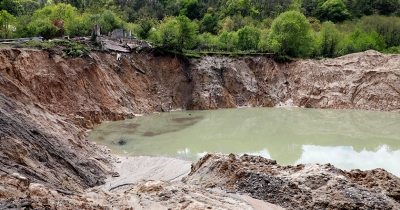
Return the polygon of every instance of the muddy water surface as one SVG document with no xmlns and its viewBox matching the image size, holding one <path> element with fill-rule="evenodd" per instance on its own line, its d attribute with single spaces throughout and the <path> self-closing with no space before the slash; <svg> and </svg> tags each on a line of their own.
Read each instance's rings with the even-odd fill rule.
<svg viewBox="0 0 400 210">
<path fill-rule="evenodd" d="M 211 111 L 186 111 L 154 114 L 129 120 L 108 123 L 98 126 L 90 133 L 89 140 L 108 146 L 114 153 L 132 155 L 163 155 L 195 160 L 207 152 L 215 152 L 258 155 L 277 160 L 278 164 L 293 165 L 301 163 L 329 163 L 346 170 L 358 168 L 363 170 L 377 168 L 384 168 L 400 177 L 400 113 L 348 110 L 323 110 L 295 108 L 286 109 L 276 108 L 246 108 L 244 109 L 230 109 Z"/>
</svg>

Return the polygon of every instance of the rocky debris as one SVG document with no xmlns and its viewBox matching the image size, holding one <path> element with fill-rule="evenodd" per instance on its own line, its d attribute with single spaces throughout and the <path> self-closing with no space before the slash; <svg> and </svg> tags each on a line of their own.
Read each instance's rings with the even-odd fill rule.
<svg viewBox="0 0 400 210">
<path fill-rule="evenodd" d="M 32 209 L 76 209 L 95 210 L 112 209 L 94 203 L 78 195 L 68 195 L 60 193 L 53 189 L 41 184 L 27 182 L 25 177 L 21 180 L 21 175 L 4 175 L 0 175 L 0 209 L 20 210 L 25 209 L 25 210 Z"/>
<path fill-rule="evenodd" d="M 127 53 L 131 51 L 123 46 L 125 45 L 118 43 L 114 41 L 106 39 L 102 39 L 101 43 L 104 50 L 107 50 L 119 52 L 123 52 Z"/>
<path fill-rule="evenodd" d="M 126 174 L 132 174 L 131 178 L 123 175 L 119 177 L 110 177 L 115 180 L 109 184 L 130 182 L 123 186 L 115 187 L 107 191 L 108 183 L 104 186 L 87 189 L 81 193 L 71 194 L 67 194 L 38 183 L 32 183 L 26 178 L 18 174 L 8 175 L 0 175 L 0 209 L 100 209 L 133 209 L 137 210 L 160 209 L 243 209 L 281 210 L 278 206 L 237 194 L 229 193 L 219 189 L 201 189 L 195 185 L 188 185 L 177 180 L 187 174 L 190 166 L 188 162 L 171 158 L 155 157 L 129 157 L 128 159 L 122 158 L 124 162 L 121 166 L 132 170 L 120 170 Z M 182 163 L 184 163 L 186 172 L 177 176 L 180 172 L 179 168 L 182 167 Z M 166 167 L 153 167 L 151 163 L 157 165 L 161 163 L 165 163 Z M 140 170 L 136 170 L 138 166 L 143 169 L 148 168 L 147 173 Z M 147 180 L 155 177 L 158 180 Z M 175 168 L 178 172 L 174 171 Z"/>
<path fill-rule="evenodd" d="M 196 185 L 200 188 L 211 188 L 220 187 L 231 192 L 236 192 L 245 193 L 254 198 L 267 201 L 278 205 L 288 209 L 400 209 L 400 202 L 395 198 L 400 188 L 400 178 L 393 175 L 382 169 L 377 169 L 363 172 L 358 170 L 353 170 L 349 172 L 340 170 L 329 164 L 324 165 L 302 164 L 295 166 L 280 166 L 274 161 L 258 156 L 253 156 L 247 155 L 239 156 L 232 154 L 228 155 L 218 154 L 207 154 L 191 167 L 192 169 L 189 175 L 183 179 L 185 183 L 192 185 Z M 372 176 L 367 174 L 377 174 Z"/>
<path fill-rule="evenodd" d="M 121 175 L 117 172 L 112 172 L 111 176 L 114 177 L 119 177 Z"/>
<path fill-rule="evenodd" d="M 145 180 L 123 189 L 111 192 L 101 189 L 90 189 L 83 196 L 83 198 L 95 204 L 112 209 L 133 209 L 137 210 L 182 209 L 197 210 L 201 209 L 238 210 L 282 210 L 279 206 L 245 196 L 233 193 L 228 193 L 219 189 L 201 189 L 193 185 L 188 185 L 181 182 L 170 182 L 155 180 Z"/>
<path fill-rule="evenodd" d="M 147 52 L 151 52 L 153 48 L 152 44 L 149 42 L 143 40 L 133 39 L 118 39 L 118 41 L 114 41 L 115 39 L 113 40 L 105 37 L 101 37 L 99 42 L 100 42 L 103 49 L 105 50 L 117 52 L 127 53 L 134 52 L 139 53 L 144 51 Z"/>
<path fill-rule="evenodd" d="M 162 206 L 166 209 L 214 209 L 249 210 L 254 209 L 275 210 L 282 209 L 277 206 L 263 202 L 258 205 L 254 205 L 254 199 L 247 199 L 244 197 L 237 194 L 227 193 L 218 189 L 200 189 L 195 186 L 185 185 L 181 183 L 172 183 L 172 184 L 161 181 L 153 181 L 149 180 L 140 183 L 133 188 L 125 192 L 129 194 L 136 191 L 138 197 L 141 209 L 156 209 Z"/>
</svg>

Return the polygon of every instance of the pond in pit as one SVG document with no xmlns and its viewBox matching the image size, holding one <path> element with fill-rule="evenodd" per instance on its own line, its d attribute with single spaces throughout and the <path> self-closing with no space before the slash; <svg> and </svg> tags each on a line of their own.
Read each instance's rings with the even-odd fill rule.
<svg viewBox="0 0 400 210">
<path fill-rule="evenodd" d="M 351 110 L 335 110 L 288 108 L 243 108 L 241 109 L 228 109 L 209 111 L 184 111 L 156 114 L 136 118 L 129 120 L 106 123 L 96 127 L 89 135 L 89 140 L 109 147 L 114 153 L 129 155 L 158 155 L 178 157 L 195 161 L 207 152 L 213 152 L 260 155 L 264 157 L 277 160 L 280 165 L 295 165 L 301 163 L 329 163 L 346 170 L 358 168 L 364 170 L 376 168 L 383 168 L 400 177 L 400 113 Z"/>
</svg>

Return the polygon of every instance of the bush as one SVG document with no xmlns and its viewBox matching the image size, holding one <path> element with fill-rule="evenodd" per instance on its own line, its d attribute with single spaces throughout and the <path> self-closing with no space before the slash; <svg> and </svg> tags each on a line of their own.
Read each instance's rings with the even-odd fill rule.
<svg viewBox="0 0 400 210">
<path fill-rule="evenodd" d="M 10 38 L 13 32 L 10 27 L 11 24 L 14 24 L 15 20 L 15 17 L 11 14 L 9 13 L 5 10 L 1 10 L 0 13 L 0 37 L 5 38 Z"/>
<path fill-rule="evenodd" d="M 383 53 L 390 54 L 400 54 L 400 46 L 394 46 L 392 47 L 391 47 L 383 51 Z"/>
<path fill-rule="evenodd" d="M 91 15 L 88 22 L 92 24 L 92 25 L 96 24 L 100 26 L 101 33 L 103 34 L 107 34 L 107 33 L 112 31 L 115 29 L 125 29 L 125 22 L 123 21 L 118 17 L 117 17 L 115 13 L 109 10 L 106 10 L 100 14 Z"/>
<path fill-rule="evenodd" d="M 238 36 L 236 32 L 230 32 L 224 31 L 218 36 L 218 40 L 217 44 L 219 48 L 225 51 L 235 51 L 237 46 L 238 46 Z"/>
<path fill-rule="evenodd" d="M 185 56 L 189 58 L 201 58 L 201 55 L 197 53 L 186 53 Z"/>
<path fill-rule="evenodd" d="M 320 56 L 329 57 L 333 57 L 335 54 L 335 49 L 341 38 L 341 34 L 340 34 L 339 30 L 337 30 L 335 26 L 336 25 L 331 22 L 326 22 L 322 24 L 322 28 L 317 38 L 317 43 L 318 47 L 317 52 L 316 54 Z"/>
<path fill-rule="evenodd" d="M 89 18 L 87 14 L 83 14 L 82 16 L 77 16 L 73 18 L 65 24 L 65 28 L 66 32 L 68 35 L 73 37 L 76 36 L 81 36 L 86 35 L 84 36 L 90 35 L 92 30 L 91 31 L 92 26 L 90 25 Z"/>
<path fill-rule="evenodd" d="M 238 29 L 237 35 L 238 33 L 238 45 L 240 50 L 256 50 L 259 42 L 260 41 L 261 31 L 261 30 L 252 26 L 245 26 L 245 27 L 239 30 Z"/>
<path fill-rule="evenodd" d="M 68 55 L 72 57 L 77 57 L 81 56 L 90 51 L 90 49 L 81 44 L 80 44 L 76 42 L 68 42 L 66 45 L 66 49 L 65 47 L 64 52 Z"/>
<path fill-rule="evenodd" d="M 185 16 L 179 16 L 176 18 L 164 18 L 161 24 L 158 25 L 156 30 L 150 33 L 150 40 L 163 47 L 169 50 L 173 50 L 181 52 L 184 49 L 192 49 L 197 46 L 197 41 L 198 25 L 194 22 L 190 21 L 190 19 Z"/>
<path fill-rule="evenodd" d="M 55 46 L 55 42 L 43 41 L 45 42 L 33 41 L 29 41 L 27 42 L 22 44 L 23 47 L 30 48 L 47 49 Z"/>
<path fill-rule="evenodd" d="M 365 33 L 364 31 L 360 29 L 356 29 L 356 30 L 349 35 L 349 36 L 344 39 L 337 45 L 335 55 L 340 56 L 352 53 L 360 52 L 372 49 L 375 50 L 380 51 L 384 50 L 386 46 L 383 37 L 374 31 L 369 34 Z"/>
<path fill-rule="evenodd" d="M 46 39 L 48 39 L 56 35 L 58 30 L 58 28 L 54 25 L 51 22 L 48 18 L 38 18 L 31 22 L 28 26 L 28 34 L 30 34 L 32 36 L 36 36 L 40 35 L 44 37 Z"/>
<path fill-rule="evenodd" d="M 289 11 L 282 14 L 274 20 L 273 24 L 271 28 L 271 32 L 268 38 L 268 44 L 271 50 L 275 53 L 279 55 L 287 55 L 293 57 L 306 57 L 312 54 L 314 46 L 314 41 L 313 32 L 309 23 L 306 18 L 302 13 L 295 11 Z"/>
<path fill-rule="evenodd" d="M 375 15 L 371 15 L 373 16 L 368 16 L 361 18 L 357 25 L 358 27 L 368 33 L 375 31 L 383 37 L 388 47 L 396 46 L 400 46 L 400 18 L 398 17 L 390 17 Z"/>
</svg>

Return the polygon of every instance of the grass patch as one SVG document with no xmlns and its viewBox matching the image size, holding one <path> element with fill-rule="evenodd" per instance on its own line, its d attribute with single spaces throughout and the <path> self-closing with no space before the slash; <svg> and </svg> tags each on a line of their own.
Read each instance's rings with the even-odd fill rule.
<svg viewBox="0 0 400 210">
<path fill-rule="evenodd" d="M 27 48 L 45 49 L 48 49 L 56 46 L 56 43 L 52 41 L 51 42 L 49 41 L 39 42 L 41 41 L 27 41 L 29 42 L 22 43 L 21 46 Z"/>
<path fill-rule="evenodd" d="M 89 48 L 84 45 L 77 42 L 71 41 L 73 42 L 68 42 L 65 47 L 66 47 L 63 51 L 68 55 L 72 57 L 79 57 L 83 55 L 88 53 L 90 50 Z"/>
<path fill-rule="evenodd" d="M 293 59 L 289 56 L 285 55 L 280 55 L 276 57 L 276 62 L 281 63 L 285 63 L 293 61 L 291 60 Z"/>
<path fill-rule="evenodd" d="M 192 58 L 201 58 L 201 55 L 198 53 L 187 53 L 183 55 L 187 56 L 185 57 Z"/>
<path fill-rule="evenodd" d="M 63 39 L 52 39 L 54 40 L 44 41 L 43 42 L 37 41 L 30 41 L 20 44 L 21 47 L 28 48 L 32 48 L 44 50 L 49 49 L 54 50 L 58 48 L 58 50 L 64 52 L 64 55 L 59 54 L 64 58 L 73 57 L 79 57 L 84 55 L 88 53 L 91 49 L 83 44 L 80 43 L 76 41 L 72 41 Z"/>
</svg>

